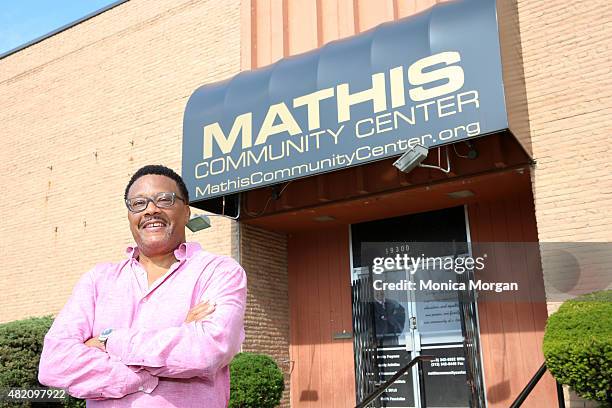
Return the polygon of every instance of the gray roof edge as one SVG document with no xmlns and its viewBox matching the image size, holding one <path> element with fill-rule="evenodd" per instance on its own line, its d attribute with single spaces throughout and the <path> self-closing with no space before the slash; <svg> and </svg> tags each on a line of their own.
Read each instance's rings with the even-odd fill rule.
<svg viewBox="0 0 612 408">
<path fill-rule="evenodd" d="M 94 17 L 131 0 L 118 0 L 86 15 L 74 21 L 64 25 L 48 33 L 27 42 L 19 46 L 0 54 L 0 60 L 8 56 L 16 53 L 64 31 L 69 29 Z"/>
</svg>

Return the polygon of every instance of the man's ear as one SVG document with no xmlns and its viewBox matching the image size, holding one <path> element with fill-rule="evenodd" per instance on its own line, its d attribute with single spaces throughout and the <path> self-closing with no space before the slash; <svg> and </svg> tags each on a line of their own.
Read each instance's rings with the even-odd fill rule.
<svg viewBox="0 0 612 408">
<path fill-rule="evenodd" d="M 187 205 L 186 217 L 185 221 L 186 225 L 189 221 L 191 217 L 191 215 L 190 206 Z"/>
</svg>

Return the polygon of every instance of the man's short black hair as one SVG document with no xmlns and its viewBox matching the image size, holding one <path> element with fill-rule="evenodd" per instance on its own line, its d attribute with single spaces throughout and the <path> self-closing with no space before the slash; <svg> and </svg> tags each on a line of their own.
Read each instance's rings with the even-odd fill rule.
<svg viewBox="0 0 612 408">
<path fill-rule="evenodd" d="M 165 166 L 161 165 L 146 165 L 135 172 L 128 183 L 125 189 L 124 195 L 124 199 L 127 199 L 128 193 L 130 188 L 134 183 L 138 179 L 143 176 L 148 175 L 160 175 L 165 176 L 175 181 L 181 194 L 181 198 L 185 199 L 188 204 L 189 200 L 189 195 L 185 184 L 181 176 L 171 169 Z"/>
</svg>

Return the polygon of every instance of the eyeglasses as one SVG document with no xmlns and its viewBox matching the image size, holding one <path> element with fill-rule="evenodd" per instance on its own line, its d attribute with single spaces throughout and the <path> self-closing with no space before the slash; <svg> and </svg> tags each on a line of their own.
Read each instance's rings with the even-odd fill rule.
<svg viewBox="0 0 612 408">
<path fill-rule="evenodd" d="M 129 198 L 125 200 L 126 205 L 129 211 L 136 213 L 144 211 L 147 207 L 150 201 L 154 204 L 159 208 L 169 208 L 173 206 L 176 198 L 186 203 L 185 199 L 179 197 L 173 192 L 160 192 L 151 197 L 138 196 L 133 198 Z"/>
</svg>

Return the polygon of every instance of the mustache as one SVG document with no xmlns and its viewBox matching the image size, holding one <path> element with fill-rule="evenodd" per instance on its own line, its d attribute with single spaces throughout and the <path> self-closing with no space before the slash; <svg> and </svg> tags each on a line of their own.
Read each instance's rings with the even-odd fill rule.
<svg viewBox="0 0 612 408">
<path fill-rule="evenodd" d="M 167 225 L 169 224 L 168 220 L 163 217 L 157 216 L 151 216 L 147 217 L 143 217 L 139 224 L 139 228 L 142 228 L 145 223 L 152 221 L 158 221 L 162 222 Z"/>
</svg>

